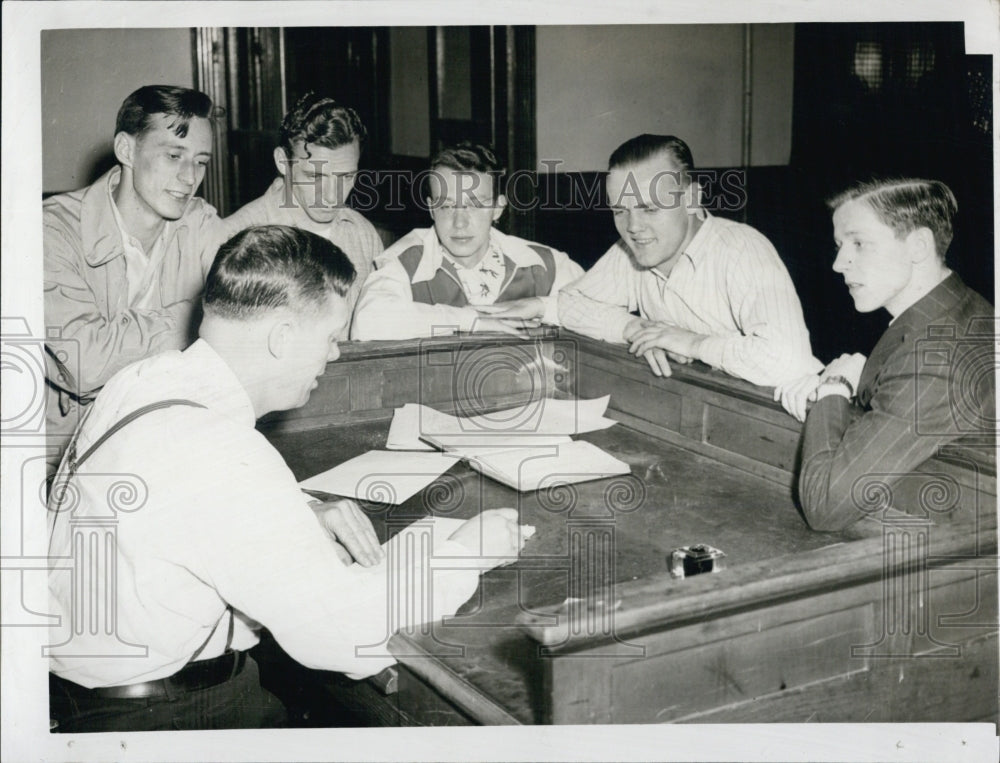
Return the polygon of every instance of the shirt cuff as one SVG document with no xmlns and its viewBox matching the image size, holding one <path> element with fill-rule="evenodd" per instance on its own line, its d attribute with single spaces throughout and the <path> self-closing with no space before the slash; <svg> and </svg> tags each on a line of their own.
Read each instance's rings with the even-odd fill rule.
<svg viewBox="0 0 1000 763">
<path fill-rule="evenodd" d="M 471 307 L 458 307 L 446 305 L 436 305 L 427 307 L 431 315 L 426 324 L 427 328 L 424 336 L 446 336 L 455 333 L 455 331 L 472 332 L 480 314 Z"/>
<path fill-rule="evenodd" d="M 723 336 L 719 336 L 707 335 L 699 343 L 697 351 L 696 359 L 701 361 L 714 368 L 722 368 L 723 362 L 723 357 L 728 338 Z"/>
<path fill-rule="evenodd" d="M 541 321 L 546 324 L 555 325 L 559 325 L 558 308 L 558 298 L 556 294 L 539 298 L 543 301 L 544 311 L 541 317 Z"/>
<path fill-rule="evenodd" d="M 625 330 L 628 325 L 636 316 L 626 312 L 621 315 L 608 316 L 607 321 L 605 324 L 606 328 L 604 339 L 610 342 L 628 344 L 628 340 L 624 336 Z"/>
</svg>

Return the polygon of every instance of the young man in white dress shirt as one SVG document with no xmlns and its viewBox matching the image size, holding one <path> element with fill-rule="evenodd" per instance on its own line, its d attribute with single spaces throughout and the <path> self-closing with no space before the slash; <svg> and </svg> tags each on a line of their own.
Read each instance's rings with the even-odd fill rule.
<svg viewBox="0 0 1000 763">
<path fill-rule="evenodd" d="M 501 191 L 503 171 L 493 151 L 485 145 L 463 143 L 443 150 L 433 158 L 427 180 L 429 195 L 426 200 L 435 226 L 411 231 L 376 260 L 378 268 L 365 282 L 356 310 L 351 337 L 362 340 L 416 338 L 465 331 L 498 331 L 513 333 L 527 321 L 558 323 L 556 297 L 561 288 L 584 274 L 581 268 L 563 252 L 498 231 L 494 226 L 503 213 L 507 200 Z"/>
<path fill-rule="evenodd" d="M 50 648 L 50 711 L 62 732 L 261 727 L 275 724 L 284 713 L 279 703 L 260 687 L 256 664 L 244 651 L 257 643 L 256 624 L 267 627 L 287 653 L 307 667 L 345 672 L 354 678 L 373 674 L 394 662 L 384 646 L 393 627 L 407 627 L 420 607 L 400 606 L 395 596 L 428 603 L 431 620 L 456 611 L 477 588 L 479 570 L 515 558 L 520 546 L 515 509 L 485 511 L 434 546 L 430 560 L 383 554 L 369 520 L 354 501 L 316 502 L 305 497 L 281 456 L 255 428 L 256 419 L 269 412 L 303 406 L 329 363 L 338 358 L 337 338 L 349 318 L 345 297 L 355 273 L 346 256 L 325 238 L 287 226 L 261 226 L 241 232 L 221 247 L 207 279 L 200 339 L 185 351 L 169 351 L 126 368 L 109 381 L 79 428 L 54 483 L 49 508 L 50 558 L 66 562 L 51 571 L 48 588 L 61 625 Z M 374 567 L 397 560 L 407 585 Z"/>
<path fill-rule="evenodd" d="M 606 192 L 621 239 L 578 281 L 559 296 L 559 316 L 562 326 L 608 342 L 627 343 L 632 354 L 645 357 L 656 376 L 670 376 L 669 357 L 682 364 L 695 359 L 756 384 L 771 386 L 823 367 L 812 355 L 801 306 L 786 268 L 767 238 L 749 226 L 711 215 L 701 204 L 701 189 L 689 173 L 695 166 L 688 146 L 677 137 L 643 134 L 623 143 L 610 156 Z"/>
</svg>

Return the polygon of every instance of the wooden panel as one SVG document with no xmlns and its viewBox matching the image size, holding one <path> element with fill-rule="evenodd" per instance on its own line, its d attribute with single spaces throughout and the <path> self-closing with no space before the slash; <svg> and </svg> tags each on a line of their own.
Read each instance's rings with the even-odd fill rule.
<svg viewBox="0 0 1000 763">
<path fill-rule="evenodd" d="M 667 443 L 681 447 L 709 457 L 720 464 L 732 467 L 749 475 L 765 478 L 790 492 L 795 481 L 794 473 L 759 462 L 755 459 L 710 445 L 669 430 L 632 415 L 612 410 L 608 415 L 636 430 L 656 437 Z M 682 406 L 682 411 L 698 404 L 685 399 Z M 682 427 L 686 425 L 682 413 Z"/>
<path fill-rule="evenodd" d="M 393 409 L 408 403 L 418 402 L 461 415 L 477 414 L 548 397 L 564 397 L 572 392 L 574 376 L 574 355 L 564 346 L 550 341 L 520 342 L 489 338 L 473 341 L 463 338 L 422 340 L 416 343 L 384 342 L 343 344 L 341 359 L 328 365 L 309 401 L 302 408 L 268 415 L 261 424 L 270 431 L 291 431 L 391 417 Z"/>
<path fill-rule="evenodd" d="M 547 703 L 545 715 L 546 721 L 554 724 L 605 723 L 612 722 L 612 707 L 607 701 L 612 686 L 612 663 L 607 657 L 582 655 L 572 659 L 549 660 L 546 666 L 545 695 L 551 700 Z"/>
<path fill-rule="evenodd" d="M 721 617 L 791 599 L 807 602 L 831 591 L 839 596 L 859 595 L 860 587 L 891 582 L 923 569 L 930 576 L 950 558 L 960 558 L 979 544 L 984 564 L 996 551 L 996 519 L 977 530 L 969 527 L 931 527 L 926 538 L 916 539 L 921 545 L 903 546 L 903 535 L 911 534 L 905 522 L 898 528 L 872 523 L 873 537 L 828 545 L 811 551 L 775 557 L 762 556 L 714 574 L 675 581 L 665 574 L 620 583 L 615 590 L 622 603 L 615 613 L 621 633 L 647 633 L 667 627 Z M 566 640 L 563 630 L 526 616 L 520 620 L 535 639 L 544 644 L 561 644 Z M 561 650 L 570 651 L 588 648 L 587 638 L 573 638 Z M 904 594 L 929 590 L 927 584 L 917 581 Z M 868 600 L 887 597 L 877 586 L 868 594 Z M 809 539 L 838 540 L 837 536 L 811 533 Z M 745 522 L 738 522 L 746 534 L 753 525 L 749 516 Z"/>
<path fill-rule="evenodd" d="M 412 366 L 387 370 L 383 373 L 382 390 L 382 406 L 388 408 L 398 407 L 408 403 L 419 402 L 425 405 L 432 405 L 449 400 L 451 389 L 451 375 L 447 370 L 434 373 L 423 371 L 415 362 Z"/>
<path fill-rule="evenodd" d="M 350 376 L 350 405 L 349 410 L 354 411 L 380 410 L 384 408 L 382 391 L 383 379 L 383 374 L 380 369 L 372 364 L 365 364 L 355 370 Z"/>
<path fill-rule="evenodd" d="M 996 693 L 997 655 L 982 648 L 982 641 L 996 643 L 996 573 L 980 571 L 978 580 L 960 565 L 928 570 L 933 590 L 911 589 L 918 606 L 908 607 L 886 597 L 880 582 L 719 618 L 707 618 L 691 626 L 664 630 L 639 640 L 647 651 L 644 659 L 626 663 L 608 658 L 587 661 L 581 653 L 555 658 L 546 694 L 552 717 L 563 723 L 765 720 L 778 721 L 972 720 L 997 711 Z M 948 675 L 953 683 L 941 694 L 925 696 L 918 688 L 928 682 L 945 682 Z M 814 697 L 828 698 L 833 691 L 848 693 L 853 702 L 832 701 L 829 709 Z M 752 708 L 761 700 L 773 704 L 772 713 L 757 717 Z M 979 701 L 963 698 L 966 690 Z M 609 685 L 607 666 L 614 665 Z M 978 560 L 985 569 L 991 559 Z M 931 622 L 930 633 L 921 623 Z"/>
<path fill-rule="evenodd" d="M 937 659 L 925 657 L 876 665 L 873 669 L 786 691 L 781 691 L 742 702 L 675 719 L 680 722 L 738 723 L 813 722 L 924 722 L 985 721 L 997 724 L 997 637 L 993 636 L 968 644 L 963 659 Z"/>
<path fill-rule="evenodd" d="M 192 31 L 195 60 L 195 87 L 208 95 L 216 107 L 226 109 L 228 101 L 226 82 L 226 63 L 225 32 L 218 28 L 197 28 Z M 235 210 L 235 205 L 231 204 L 230 182 L 228 174 L 229 163 L 221 158 L 230 156 L 226 120 L 220 120 L 213 132 L 213 155 L 218 158 L 208 164 L 202 188 L 202 196 L 217 209 L 221 216 L 231 215 Z"/>
<path fill-rule="evenodd" d="M 578 382 L 578 386 L 581 397 L 588 398 L 598 397 L 611 392 L 614 410 L 634 415 L 655 425 L 674 431 L 679 431 L 681 427 L 681 412 L 683 401 L 681 395 L 663 390 L 653 391 L 651 383 L 638 382 L 604 370 L 590 367 Z"/>
<path fill-rule="evenodd" d="M 319 378 L 317 388 L 313 393 L 307 406 L 282 413 L 269 419 L 276 421 L 280 419 L 290 420 L 320 417 L 326 417 L 336 414 L 343 414 L 351 411 L 351 377 L 345 373 L 336 375 L 325 375 Z"/>
<path fill-rule="evenodd" d="M 919 466 L 918 473 L 938 475 L 940 479 L 953 483 L 951 490 L 957 492 L 957 497 L 945 497 L 939 489 L 928 492 L 922 501 L 919 492 L 904 496 L 905 486 L 893 490 L 901 496 L 900 505 L 920 506 L 923 502 L 931 507 L 930 513 L 935 523 L 975 522 L 985 515 L 993 515 L 996 511 L 996 476 L 989 464 L 977 459 L 974 451 L 964 449 L 944 458 L 936 457 Z M 910 482 L 915 487 L 922 484 L 918 478 Z"/>
<path fill-rule="evenodd" d="M 577 382 L 586 397 L 611 392 L 611 415 L 640 430 L 707 455 L 755 475 L 764 477 L 783 485 L 792 485 L 792 471 L 801 427 L 757 387 L 714 371 L 708 376 L 695 366 L 680 366 L 672 377 L 663 379 L 652 376 L 645 363 L 629 356 L 623 348 L 579 340 L 578 349 L 584 367 Z"/>
<path fill-rule="evenodd" d="M 914 650 L 916 654 L 931 653 L 937 647 L 955 645 L 961 646 L 972 640 L 997 631 L 998 621 L 997 572 L 988 566 L 995 567 L 996 559 L 994 555 L 978 560 L 983 569 L 970 576 L 968 569 L 957 569 L 953 567 L 932 571 L 930 577 L 931 583 L 941 583 L 930 590 L 926 603 L 928 614 L 927 623 L 928 627 L 927 638 Z"/>
<path fill-rule="evenodd" d="M 548 343 L 485 345 L 459 341 L 452 348 L 428 349 L 417 354 L 413 365 L 400 365 L 384 375 L 383 406 L 392 407 L 414 402 L 430 405 L 437 403 L 468 403 L 479 412 L 492 406 L 497 399 L 551 397 L 566 386 L 564 378 L 561 385 L 555 381 L 556 371 L 549 360 L 554 350 Z"/>
<path fill-rule="evenodd" d="M 704 438 L 706 443 L 749 457 L 766 464 L 788 471 L 793 470 L 796 447 L 800 436 L 798 432 L 774 425 L 748 414 L 736 412 L 712 405 L 706 405 Z"/>
<path fill-rule="evenodd" d="M 665 722 L 697 711 L 745 700 L 866 668 L 865 660 L 851 657 L 851 645 L 867 640 L 867 622 L 871 616 L 871 607 L 859 607 L 781 626 L 619 666 L 613 671 L 610 699 L 613 710 L 612 722 Z M 654 638 L 661 641 L 669 641 L 672 634 L 668 630 Z"/>
</svg>

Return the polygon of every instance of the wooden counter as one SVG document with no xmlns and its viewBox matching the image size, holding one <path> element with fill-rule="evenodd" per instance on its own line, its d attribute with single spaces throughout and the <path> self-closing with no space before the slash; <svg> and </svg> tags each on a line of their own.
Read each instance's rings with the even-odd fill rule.
<svg viewBox="0 0 1000 763">
<path fill-rule="evenodd" d="M 997 721 L 997 639 L 995 450 L 989 441 L 955 445 L 894 486 L 892 506 L 842 533 L 815 533 L 806 526 L 792 496 L 801 426 L 770 400 L 770 392 L 698 365 L 675 367 L 674 377 L 659 380 L 622 348 L 548 330 L 532 341 L 473 337 L 345 345 L 342 359 L 332 364 L 306 407 L 261 424 L 300 479 L 368 449 L 383 447 L 393 408 L 412 401 L 467 415 L 525 402 L 528 413 L 547 398 L 611 396 L 609 414 L 619 425 L 582 436 L 632 465 L 632 475 L 519 494 L 459 464 L 403 506 L 365 505 L 382 538 L 427 513 L 468 518 L 483 508 L 513 505 L 536 531 L 517 564 L 485 574 L 479 592 L 455 617 L 420 632 L 397 634 L 389 644 L 399 660 L 398 689 L 376 715 L 382 723 L 620 723 L 682 721 Z M 672 579 L 667 562 L 672 548 L 705 542 L 726 553 L 722 572 Z"/>
</svg>

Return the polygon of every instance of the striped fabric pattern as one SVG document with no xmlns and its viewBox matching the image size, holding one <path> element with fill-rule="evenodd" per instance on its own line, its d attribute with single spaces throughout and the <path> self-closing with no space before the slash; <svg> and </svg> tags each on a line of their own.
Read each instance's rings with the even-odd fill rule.
<svg viewBox="0 0 1000 763">
<path fill-rule="evenodd" d="M 223 221 L 227 234 L 227 238 L 246 228 L 260 225 L 277 224 L 304 229 L 326 238 L 341 249 L 354 265 L 357 275 L 347 295 L 347 300 L 352 311 L 359 297 L 363 284 L 373 269 L 373 260 L 383 252 L 382 241 L 373 225 L 360 213 L 348 207 L 341 208 L 334 219 L 328 224 L 320 224 L 310 220 L 304 212 L 287 200 L 283 180 L 279 176 L 262 196 L 250 202 Z M 347 340 L 349 328 L 345 328 L 341 339 Z"/>
<path fill-rule="evenodd" d="M 805 517 L 814 530 L 838 530 L 890 504 L 894 485 L 930 457 L 943 445 L 963 436 L 995 435 L 996 421 L 994 372 L 996 365 L 993 307 L 953 273 L 928 294 L 897 317 L 882 336 L 867 361 L 860 379 L 856 405 L 839 395 L 826 396 L 815 405 L 806 419 L 799 490 Z"/>
<path fill-rule="evenodd" d="M 666 278 L 656 270 L 636 267 L 623 240 L 616 243 L 578 282 L 561 292 L 559 305 L 561 325 L 580 333 L 610 342 L 624 343 L 623 331 L 637 309 L 641 316 L 710 337 L 701 344 L 699 360 L 758 385 L 771 385 L 822 369 L 822 365 L 812 354 L 799 299 L 784 264 L 767 238 L 750 226 L 709 215 Z"/>
</svg>

